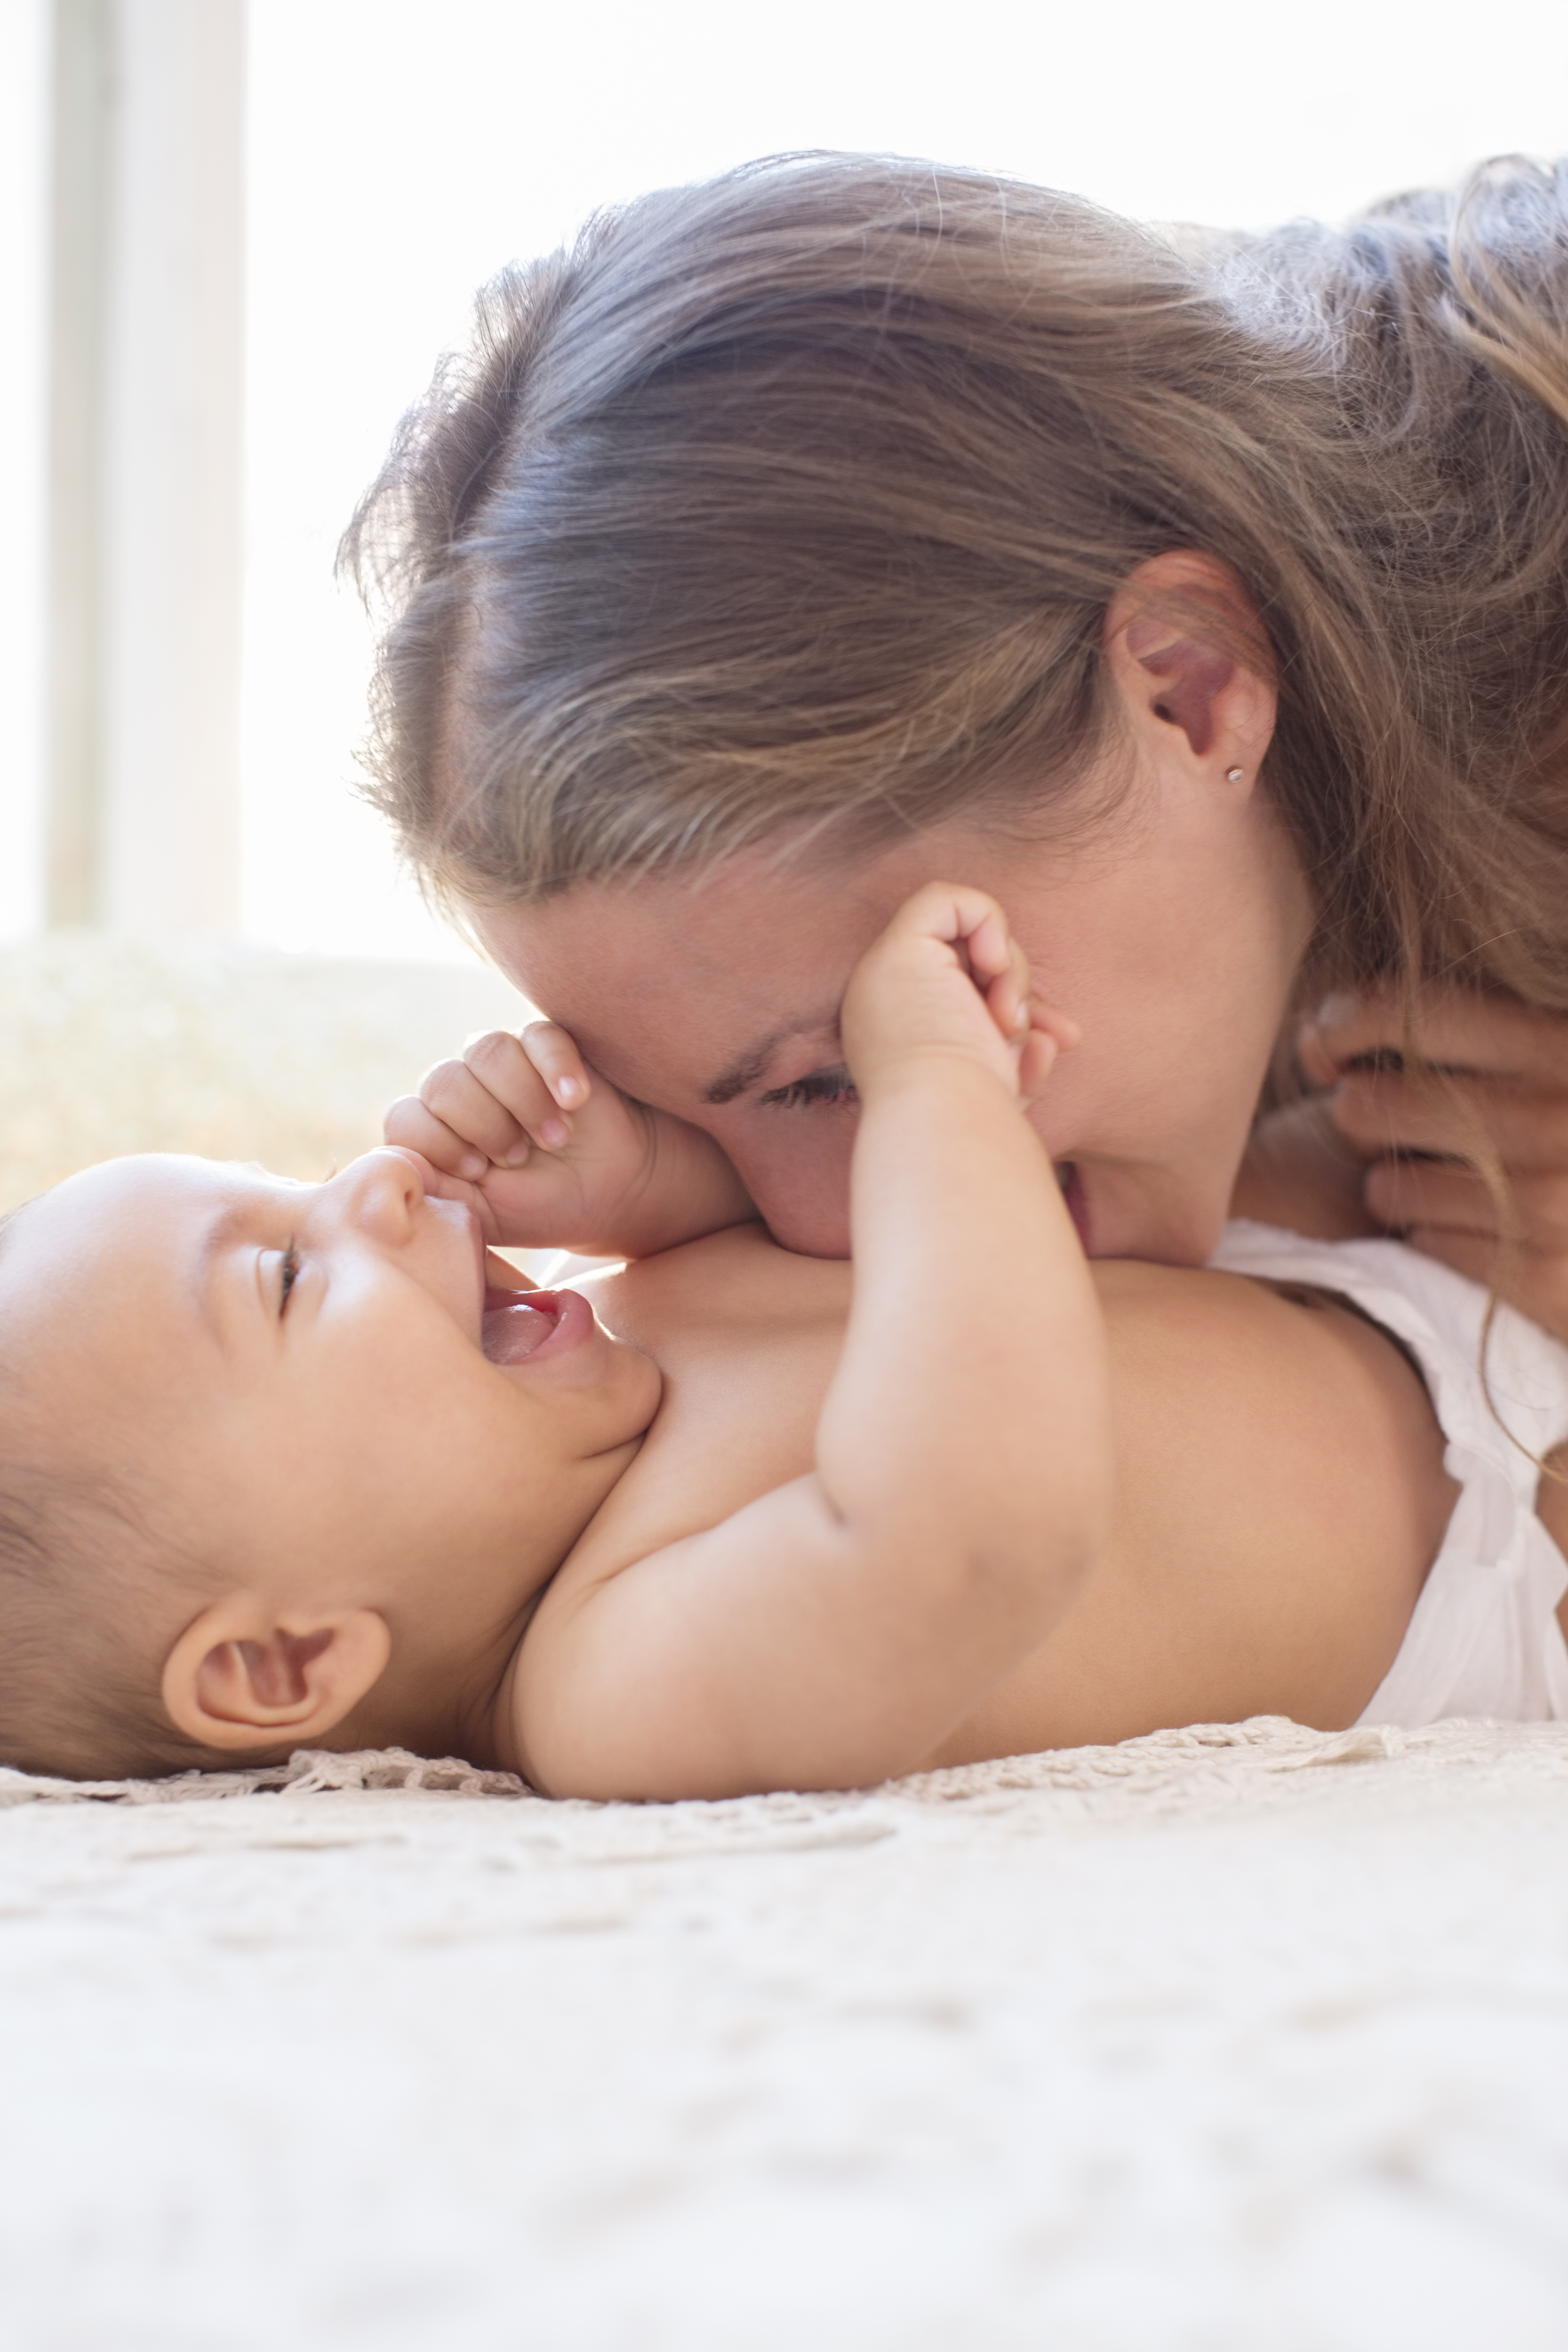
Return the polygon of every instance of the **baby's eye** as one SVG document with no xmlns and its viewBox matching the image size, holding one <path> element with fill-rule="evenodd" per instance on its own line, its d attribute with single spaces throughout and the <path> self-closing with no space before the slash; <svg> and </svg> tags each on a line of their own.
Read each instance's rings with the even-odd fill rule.
<svg viewBox="0 0 1568 2352">
<path fill-rule="evenodd" d="M 279 1318 L 286 1311 L 290 1295 L 300 1272 L 300 1257 L 295 1244 L 291 1241 L 281 1254 L 279 1282 Z"/>
<path fill-rule="evenodd" d="M 817 1103 L 847 1104 L 858 1101 L 858 1090 L 847 1068 L 838 1067 L 816 1071 L 784 1087 L 763 1093 L 758 1099 L 764 1106 L 795 1107 Z"/>
</svg>

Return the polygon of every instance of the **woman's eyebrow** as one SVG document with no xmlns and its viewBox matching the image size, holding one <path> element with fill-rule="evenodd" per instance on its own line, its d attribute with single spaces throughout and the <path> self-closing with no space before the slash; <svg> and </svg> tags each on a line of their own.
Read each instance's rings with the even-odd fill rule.
<svg viewBox="0 0 1568 2352">
<path fill-rule="evenodd" d="M 838 1013 L 837 1003 L 830 1011 L 801 1019 L 773 1032 L 747 1049 L 703 1092 L 701 1099 L 708 1105 L 724 1105 L 749 1089 L 763 1076 L 779 1047 L 795 1039 L 830 1034 L 837 1044 L 838 1034 Z"/>
</svg>

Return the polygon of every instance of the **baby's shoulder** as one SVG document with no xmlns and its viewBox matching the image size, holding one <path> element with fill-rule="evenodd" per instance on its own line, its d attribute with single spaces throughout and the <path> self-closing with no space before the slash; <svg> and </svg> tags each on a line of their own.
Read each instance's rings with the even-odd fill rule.
<svg viewBox="0 0 1568 2352">
<path fill-rule="evenodd" d="M 587 1278 L 580 1286 L 606 1327 L 642 1346 L 680 1333 L 733 1331 L 764 1323 L 779 1328 L 846 1314 L 851 1287 L 848 1262 L 805 1257 L 781 1248 L 759 1222 L 739 1225 Z"/>
</svg>

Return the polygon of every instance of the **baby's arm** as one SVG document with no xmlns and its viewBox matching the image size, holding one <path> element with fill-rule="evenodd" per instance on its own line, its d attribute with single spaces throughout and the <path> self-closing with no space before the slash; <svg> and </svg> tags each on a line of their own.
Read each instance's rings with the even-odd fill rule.
<svg viewBox="0 0 1568 2352">
<path fill-rule="evenodd" d="M 856 1289 L 843 1354 L 819 1420 L 816 1472 L 761 1498 L 720 1525 L 629 1564 L 559 1577 L 520 1648 L 507 1706 L 521 1769 L 553 1793 L 658 1797 L 867 1783 L 913 1767 L 1062 1617 L 1105 1538 L 1110 1505 L 1111 1445 L 1101 1316 L 1075 1232 L 1019 1098 L 1038 1092 L 1068 1024 L 1028 1008 L 1026 967 L 994 902 L 971 889 L 932 885 L 911 900 L 856 970 L 843 1009 L 844 1048 L 862 1099 L 851 1182 Z M 967 1236 L 962 1270 L 951 1269 L 953 1234 Z"/>
<path fill-rule="evenodd" d="M 471 1039 L 461 1058 L 439 1064 L 426 1075 L 417 1096 L 402 1098 L 387 1111 L 384 1140 L 416 1150 L 441 1173 L 461 1184 L 486 1223 L 491 1244 L 569 1249 L 589 1256 L 643 1257 L 753 1217 L 756 1213 L 731 1163 L 710 1137 L 679 1119 L 625 1097 L 584 1064 L 571 1036 L 555 1024 L 540 1020 L 517 1034 L 499 1030 Z"/>
</svg>

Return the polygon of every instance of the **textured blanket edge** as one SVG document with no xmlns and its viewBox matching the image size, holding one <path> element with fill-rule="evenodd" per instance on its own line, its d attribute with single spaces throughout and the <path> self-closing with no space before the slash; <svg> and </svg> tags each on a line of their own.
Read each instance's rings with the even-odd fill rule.
<svg viewBox="0 0 1568 2352">
<path fill-rule="evenodd" d="M 1457 1719 L 1409 1732 L 1378 1726 L 1325 1734 L 1280 1717 L 1264 1717 L 1236 1724 L 1207 1724 L 1160 1731 L 1110 1746 L 1049 1750 L 912 1776 L 868 1791 L 816 1792 L 816 1801 L 846 1803 L 874 1795 L 896 1794 L 919 1802 L 943 1803 L 1005 1791 L 1046 1789 L 1134 1792 L 1140 1784 L 1168 1792 L 1174 1779 L 1212 1780 L 1217 1767 L 1228 1778 L 1406 1759 L 1435 1766 L 1495 1761 L 1522 1750 L 1568 1774 L 1568 1725 L 1507 1725 Z M 192 1771 L 163 1779 L 81 1781 L 37 1776 L 0 1766 L 0 1808 L 34 1803 L 90 1803 L 139 1806 L 272 1796 L 402 1790 L 451 1798 L 545 1801 L 513 1774 L 482 1769 L 458 1759 L 426 1759 L 399 1748 L 343 1753 L 300 1748 L 285 1764 L 250 1770 Z"/>
</svg>

